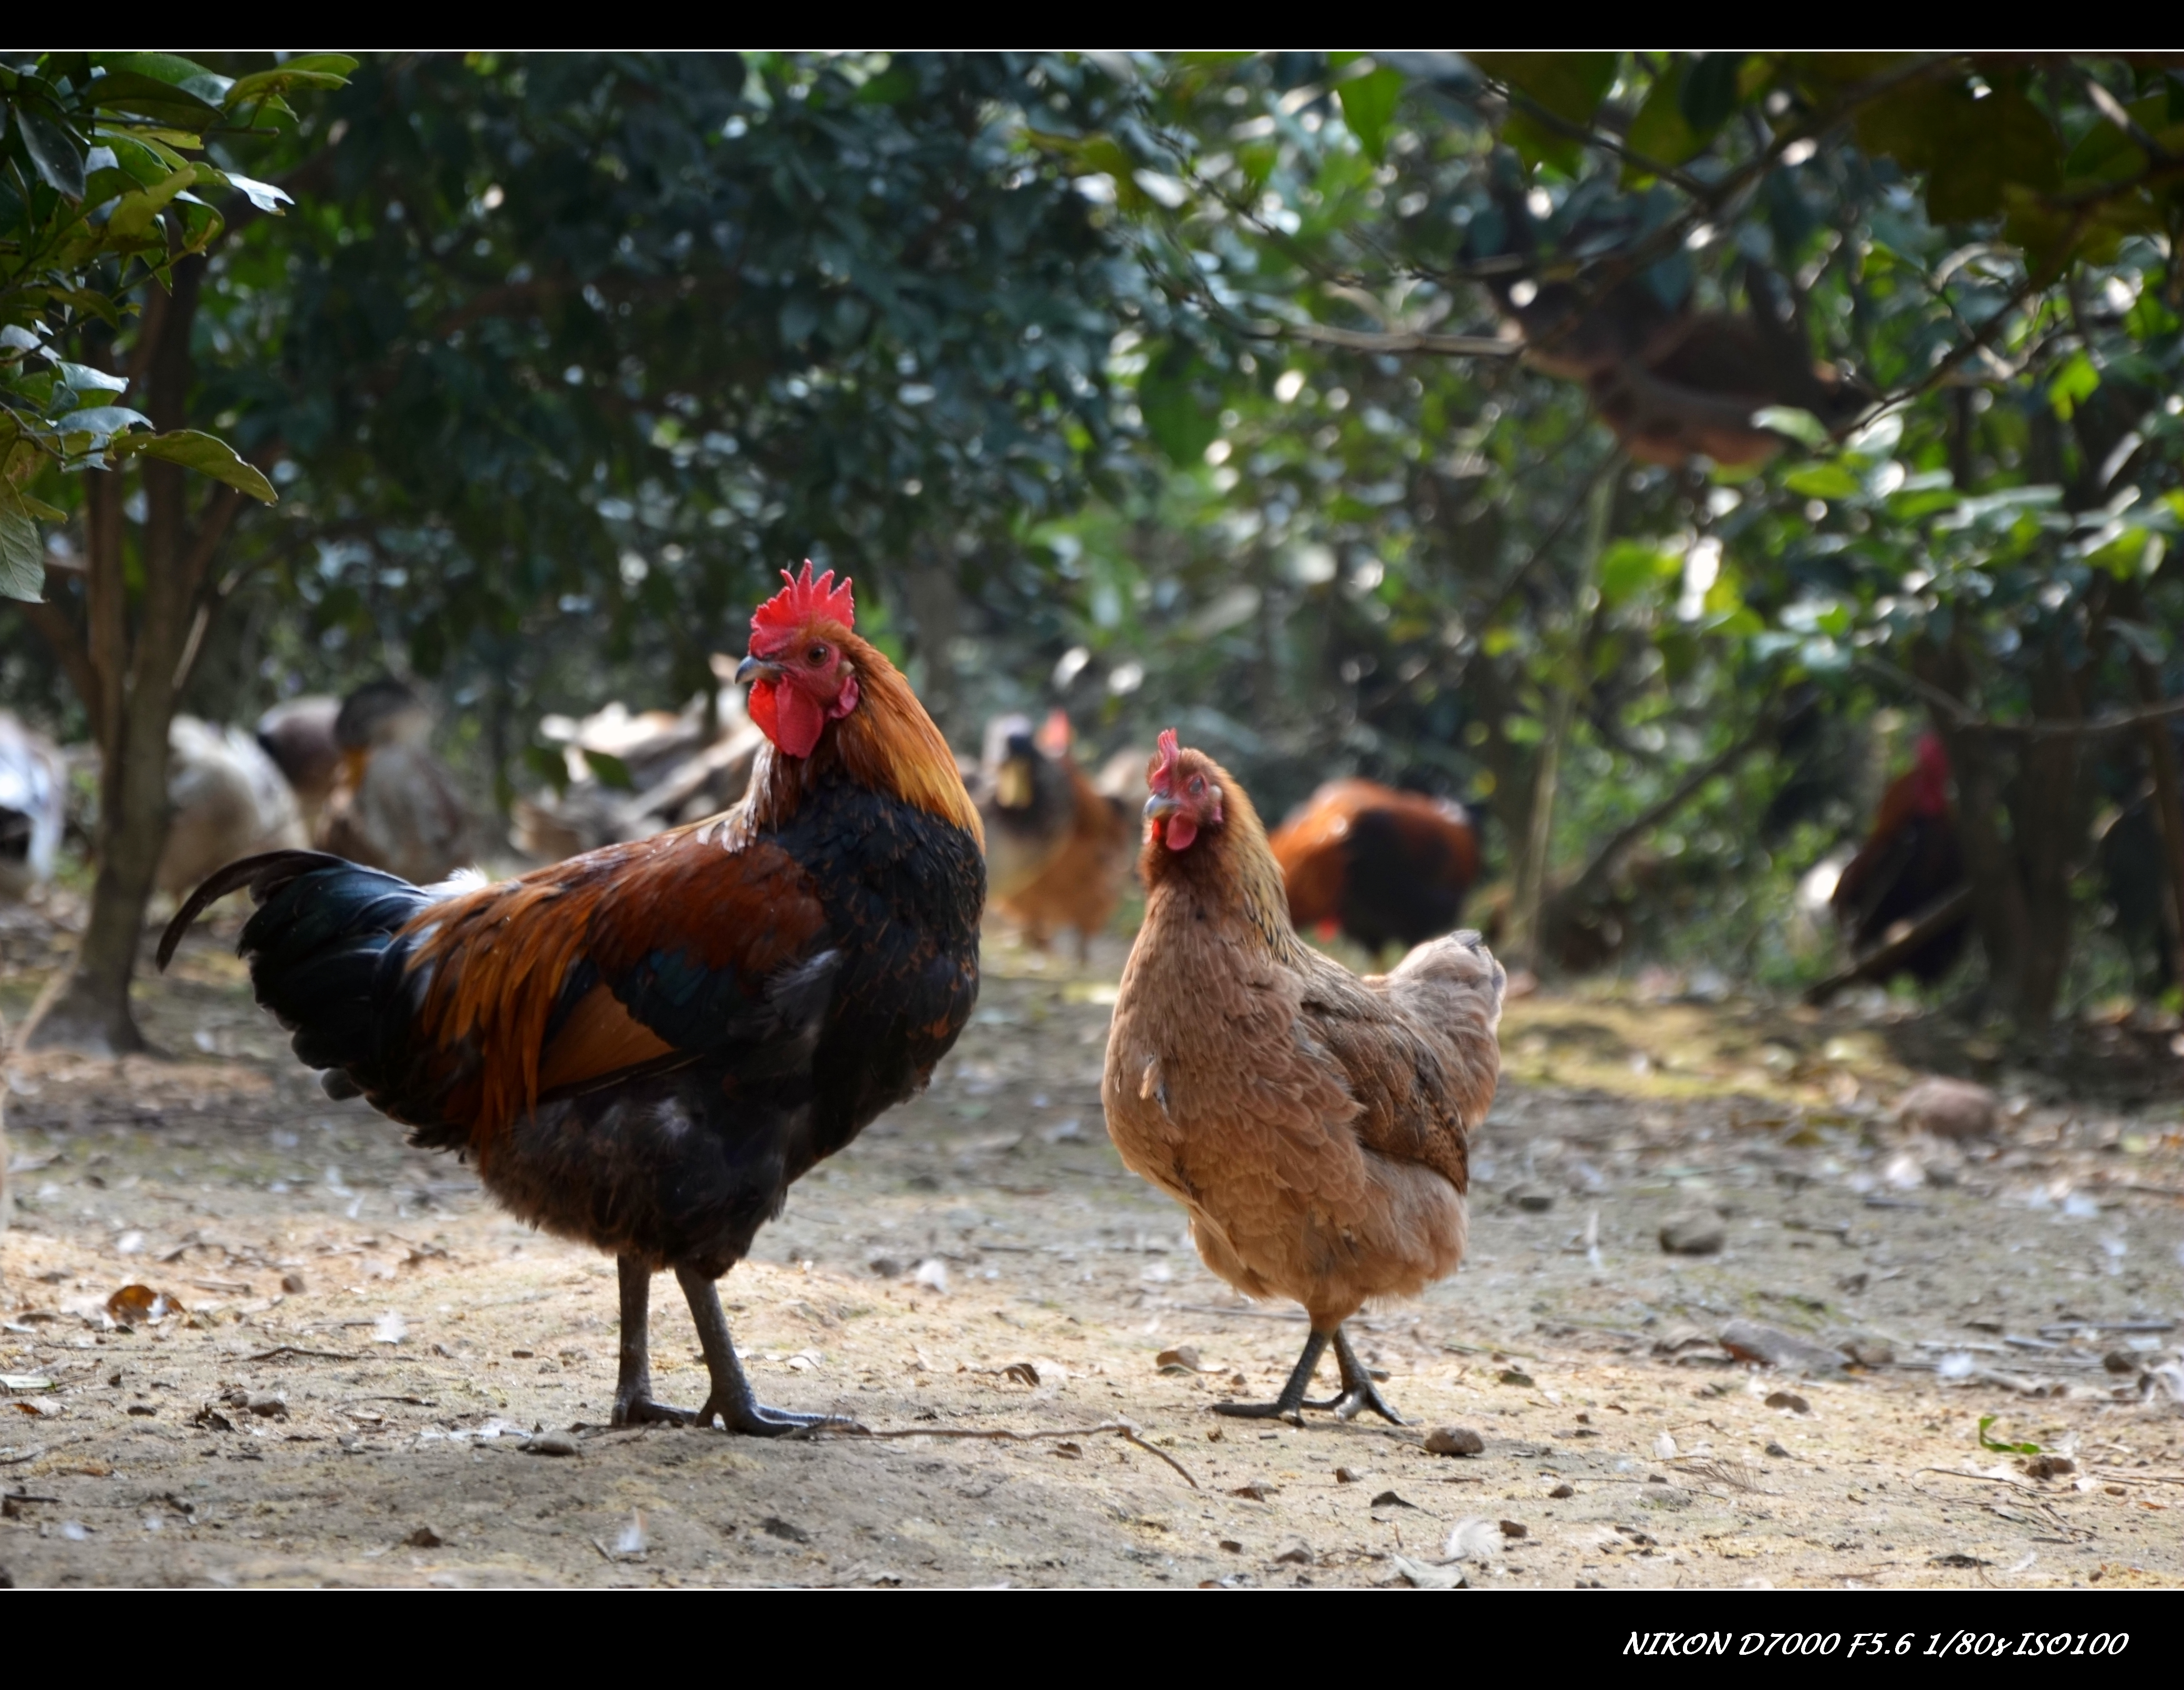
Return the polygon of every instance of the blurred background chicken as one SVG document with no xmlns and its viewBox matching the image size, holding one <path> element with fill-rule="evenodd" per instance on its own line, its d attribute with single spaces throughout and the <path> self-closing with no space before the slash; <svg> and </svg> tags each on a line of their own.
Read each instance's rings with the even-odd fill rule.
<svg viewBox="0 0 2184 1690">
<path fill-rule="evenodd" d="M 1059 763 L 1042 752 L 1029 717 L 1012 713 L 994 718 L 988 722 L 974 792 L 986 834 L 989 896 L 996 902 L 1011 899 L 1032 884 L 1068 843 L 1078 817 L 1078 798 L 1067 773 Z"/>
<path fill-rule="evenodd" d="M 12 712 L 0 711 L 0 894 L 20 900 L 52 878 L 65 823 L 67 791 L 66 766 L 59 751 L 46 736 L 25 726 Z"/>
<path fill-rule="evenodd" d="M 281 772 L 294 793 L 307 829 L 316 836 L 341 767 L 341 750 L 335 732 L 342 701 L 332 696 L 313 694 L 287 700 L 270 708 L 258 718 L 255 739 Z"/>
<path fill-rule="evenodd" d="M 1350 1345 L 1341 1325 L 1369 1299 L 1410 1295 L 1454 1271 L 1465 1249 L 1468 1141 L 1496 1095 L 1505 973 L 1474 932 L 1418 947 L 1390 974 L 1360 979 L 1300 940 L 1285 917 L 1283 875 L 1251 801 L 1232 776 L 1201 753 L 1181 749 L 1170 729 L 1148 778 L 1145 918 L 1122 978 L 1101 1090 L 1110 1134 L 1126 1164 L 1185 1205 L 1197 1249 L 1210 1269 L 1249 1297 L 1291 1298 L 1305 1305 L 1311 1330 L 1299 1363 L 1273 1403 L 1217 1404 L 1217 1413 L 1292 1419 L 1302 1407 L 1332 1407 L 1346 1419 L 1368 1408 L 1400 1425 Z M 1340 1394 L 1330 1403 L 1306 1403 L 1304 1392 L 1330 1344 L 1340 1370 Z"/>
<path fill-rule="evenodd" d="M 294 794 L 283 773 L 252 735 L 238 727 L 218 727 L 188 716 L 176 716 L 170 725 L 167 789 L 171 816 L 155 876 L 158 890 L 178 898 L 214 872 L 238 858 L 262 851 L 304 845 L 309 839 Z"/>
<path fill-rule="evenodd" d="M 1375 952 L 1392 943 L 1407 946 L 1454 929 L 1480 866 L 1477 834 L 1462 806 L 1351 778 L 1327 784 L 1285 821 L 1269 842 L 1285 880 L 1290 918 L 1299 929 L 1338 930 Z"/>
<path fill-rule="evenodd" d="M 1882 796 L 1873 828 L 1863 845 L 1844 867 L 1829 898 L 1831 908 L 1858 954 L 1884 945 L 1897 923 L 1914 922 L 1965 884 L 1959 838 L 1949 798 L 1950 764 L 1939 738 L 1928 733 L 1917 743 L 1913 769 L 1891 784 Z M 1930 985 L 1948 972 L 1963 951 L 1970 923 L 1968 910 L 1892 963 L 1885 976 L 1903 973 Z"/>
<path fill-rule="evenodd" d="M 617 700 L 581 719 L 555 715 L 541 719 L 539 738 L 564 748 L 568 775 L 566 788 L 516 800 L 510 842 L 535 861 L 553 862 L 616 842 L 644 838 L 726 808 L 744 795 L 763 737 L 745 711 L 741 691 L 732 685 L 736 661 L 716 655 L 712 666 L 723 687 L 710 700 L 701 694 L 678 712 L 656 709 L 633 713 Z"/>
<path fill-rule="evenodd" d="M 355 862 L 381 867 L 419 884 L 439 881 L 466 863 L 474 844 L 471 817 L 451 772 L 426 744 L 432 725 L 431 714 L 409 688 L 389 678 L 366 683 L 342 701 L 333 733 L 340 751 L 340 767 L 324 815 L 319 839 L 325 850 Z"/>
<path fill-rule="evenodd" d="M 1075 761 L 1069 718 L 1057 709 L 1035 735 L 1032 754 L 1061 773 L 1071 805 L 1059 847 L 1031 877 L 994 897 L 999 908 L 1022 926 L 1030 944 L 1043 951 L 1056 934 L 1072 931 L 1079 964 L 1089 961 L 1089 940 L 1112 922 L 1133 871 L 1139 830 L 1139 806 L 1134 795 L 1147 761 L 1140 752 L 1119 752 L 1095 781 Z M 1029 785 L 1036 791 L 1042 772 L 1029 775 Z"/>
</svg>

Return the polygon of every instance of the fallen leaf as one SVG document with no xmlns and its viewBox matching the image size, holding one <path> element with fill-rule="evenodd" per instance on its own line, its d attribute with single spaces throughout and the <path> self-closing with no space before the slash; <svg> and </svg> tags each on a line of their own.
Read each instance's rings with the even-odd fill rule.
<svg viewBox="0 0 2184 1690">
<path fill-rule="evenodd" d="M 1162 1350 L 1156 1358 L 1156 1366 L 1163 1372 L 1195 1374 L 1207 1369 L 1201 1369 L 1200 1354 L 1194 1347 L 1185 1345 Z"/>
<path fill-rule="evenodd" d="M 1396 1507 L 1415 1509 L 1417 1505 L 1409 1502 L 1391 1489 L 1380 1492 L 1373 1497 L 1370 1504 L 1372 1508 Z"/>
<path fill-rule="evenodd" d="M 165 1293 L 136 1282 L 119 1288 L 107 1301 L 104 1308 L 109 1316 L 120 1325 L 154 1324 L 180 1308 L 179 1303 Z"/>
</svg>

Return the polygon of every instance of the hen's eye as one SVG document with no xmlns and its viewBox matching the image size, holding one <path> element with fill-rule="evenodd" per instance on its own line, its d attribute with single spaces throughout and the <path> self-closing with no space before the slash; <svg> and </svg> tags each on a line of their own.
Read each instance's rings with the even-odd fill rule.
<svg viewBox="0 0 2184 1690">
<path fill-rule="evenodd" d="M 828 655 L 828 649 L 822 644 L 816 644 L 807 652 L 807 662 L 815 667 L 822 665 L 826 661 Z"/>
<path fill-rule="evenodd" d="M 1205 789 L 1205 784 L 1202 778 L 1194 778 L 1190 784 L 1190 790 L 1193 795 L 1202 795 Z"/>
</svg>

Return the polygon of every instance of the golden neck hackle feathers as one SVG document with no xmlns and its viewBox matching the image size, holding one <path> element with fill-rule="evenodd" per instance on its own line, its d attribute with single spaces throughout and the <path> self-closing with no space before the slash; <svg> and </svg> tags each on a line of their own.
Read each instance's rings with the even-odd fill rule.
<svg viewBox="0 0 2184 1690">
<path fill-rule="evenodd" d="M 1148 891 L 1148 923 L 1160 901 L 1178 897 L 1240 914 L 1245 928 L 1278 962 L 1295 965 L 1305 949 L 1290 919 L 1285 884 L 1261 818 L 1239 782 L 1201 753 L 1191 753 L 1202 763 L 1206 778 L 1221 789 L 1223 822 L 1202 829 L 1190 847 L 1177 852 L 1165 845 L 1159 826 L 1149 826 L 1140 867 Z"/>
<path fill-rule="evenodd" d="M 754 830 L 784 825 L 798 808 L 807 786 L 838 771 L 852 781 L 914 806 L 972 836 L 983 851 L 983 824 L 961 778 L 953 752 L 905 679 L 883 654 L 839 622 L 821 619 L 806 631 L 835 643 L 859 684 L 860 701 L 847 716 L 830 724 L 808 760 L 786 756 L 770 745 L 763 748 L 755 767 L 745 815 Z"/>
</svg>

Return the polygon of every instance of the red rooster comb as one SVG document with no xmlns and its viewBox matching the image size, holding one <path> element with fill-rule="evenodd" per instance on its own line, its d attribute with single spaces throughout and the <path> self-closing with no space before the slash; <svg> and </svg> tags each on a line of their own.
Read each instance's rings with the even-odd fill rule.
<svg viewBox="0 0 2184 1690">
<path fill-rule="evenodd" d="M 851 581 L 845 577 L 838 588 L 833 587 L 834 575 L 831 569 L 813 580 L 813 564 L 807 559 L 800 577 L 782 571 L 784 588 L 755 610 L 751 622 L 753 640 L 791 634 L 816 617 L 826 617 L 854 627 L 855 612 Z"/>
<path fill-rule="evenodd" d="M 1164 796 L 1168 795 L 1173 785 L 1180 750 L 1176 730 L 1173 728 L 1162 731 L 1157 739 L 1157 758 L 1148 774 L 1149 789 Z"/>
</svg>

